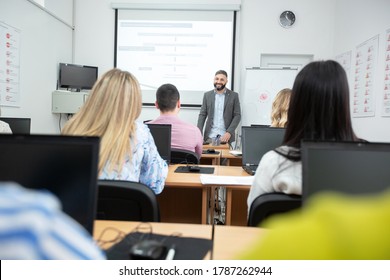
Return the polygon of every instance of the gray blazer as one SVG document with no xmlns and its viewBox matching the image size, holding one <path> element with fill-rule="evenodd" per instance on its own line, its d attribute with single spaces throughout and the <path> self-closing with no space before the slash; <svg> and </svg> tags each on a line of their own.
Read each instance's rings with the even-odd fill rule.
<svg viewBox="0 0 390 280">
<path fill-rule="evenodd" d="M 241 112 L 239 99 L 237 91 L 236 93 L 228 89 L 226 89 L 224 104 L 223 118 L 224 120 L 226 131 L 231 134 L 230 143 L 235 140 L 235 131 L 241 119 Z M 206 141 L 211 130 L 211 126 L 213 122 L 214 115 L 215 101 L 215 94 L 214 89 L 210 91 L 204 93 L 202 106 L 199 115 L 197 125 L 199 129 L 203 132 L 203 128 L 207 118 L 205 129 L 203 135 Z"/>
</svg>

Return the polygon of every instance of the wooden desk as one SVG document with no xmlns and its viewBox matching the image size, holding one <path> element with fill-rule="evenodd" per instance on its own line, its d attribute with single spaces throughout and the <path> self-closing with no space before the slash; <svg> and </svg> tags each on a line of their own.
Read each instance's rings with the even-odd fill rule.
<svg viewBox="0 0 390 280">
<path fill-rule="evenodd" d="M 246 226 L 247 216 L 247 204 L 246 200 L 251 186 L 247 185 L 223 185 L 226 189 L 226 198 L 225 221 L 226 225 L 232 225 L 232 218 L 234 218 L 235 224 Z M 222 168 L 220 174 L 215 175 L 234 176 L 250 176 L 241 167 L 233 166 L 221 166 Z"/>
<path fill-rule="evenodd" d="M 225 163 L 229 166 L 242 166 L 242 156 L 236 156 L 230 153 L 230 150 L 224 149 L 220 151 L 222 152 L 221 156 L 221 159 L 227 159 L 227 163 Z"/>
<path fill-rule="evenodd" d="M 168 175 L 165 182 L 165 187 L 162 193 L 156 196 L 160 206 L 161 222 L 190 223 L 199 223 L 206 224 L 207 220 L 208 190 L 209 191 L 208 187 L 201 184 L 200 179 L 200 173 L 175 173 L 176 168 L 180 166 L 185 166 L 184 164 L 176 164 L 174 165 L 170 165 L 168 171 Z"/>
<path fill-rule="evenodd" d="M 204 164 L 203 162 L 204 159 L 209 160 L 211 160 L 211 165 L 220 165 L 220 160 L 222 152 L 222 150 L 215 150 L 219 153 L 211 154 L 202 154 L 200 160 L 200 164 Z M 225 148 L 224 150 L 226 150 Z"/>
<path fill-rule="evenodd" d="M 263 236 L 268 230 L 254 227 L 220 226 L 214 226 L 214 238 L 212 235 L 212 226 L 210 225 L 189 224 L 175 223 L 149 223 L 152 227 L 153 233 L 167 235 L 174 233 L 181 233 L 183 237 L 203 238 L 213 240 L 213 259 L 218 260 L 229 260 L 237 259 L 243 251 L 250 247 L 253 242 Z M 116 232 L 113 230 L 106 231 L 102 237 L 101 235 L 105 228 L 114 228 L 123 232 L 128 233 L 135 229 L 141 222 L 113 221 L 95 220 L 93 238 L 98 241 L 98 238 L 102 238 L 102 240 L 111 240 L 116 237 Z M 108 243 L 101 247 L 105 249 L 113 245 L 112 243 Z M 211 255 L 209 252 L 204 259 L 210 259 Z"/>
<path fill-rule="evenodd" d="M 170 165 L 167 178 L 165 182 L 166 189 L 158 196 L 162 216 L 160 220 L 171 222 L 193 222 L 192 220 L 186 219 L 185 215 L 190 216 L 197 211 L 199 211 L 199 207 L 193 203 L 197 201 L 198 194 L 194 192 L 201 192 L 200 196 L 201 202 L 200 208 L 201 215 L 200 222 L 206 225 L 208 211 L 213 211 L 214 203 L 213 195 L 215 191 L 216 187 L 224 186 L 227 190 L 226 213 L 226 224 L 230 225 L 232 220 L 232 208 L 234 204 L 233 195 L 234 190 L 244 191 L 246 195 L 235 208 L 234 212 L 240 213 L 239 216 L 241 219 L 240 225 L 246 225 L 247 208 L 246 199 L 247 194 L 251 186 L 245 185 L 229 185 L 229 182 L 217 186 L 211 185 L 203 185 L 200 180 L 200 173 L 175 173 L 176 168 L 184 164 L 179 165 Z M 249 176 L 241 167 L 231 166 L 207 166 L 214 168 L 214 175 L 227 176 Z M 184 193 L 186 194 L 176 196 L 170 192 L 172 187 L 180 191 L 191 190 L 193 191 Z M 179 215 L 178 220 L 173 220 L 169 217 Z M 182 211 L 178 210 L 179 206 L 187 209 Z"/>
<path fill-rule="evenodd" d="M 219 149 L 217 150 L 225 149 L 229 150 L 230 148 L 229 144 L 227 142 L 226 144 L 222 144 L 217 146 L 214 146 L 210 144 L 207 144 L 203 145 L 203 150 L 212 149 L 217 149 L 215 150 Z"/>
<path fill-rule="evenodd" d="M 216 146 L 215 151 L 220 152 L 217 154 L 202 154 L 200 161 L 200 164 L 220 165 L 220 161 L 223 159 L 227 159 L 226 165 L 231 166 L 242 166 L 242 157 L 231 154 L 229 149 L 219 149 Z"/>
<path fill-rule="evenodd" d="M 239 258 L 241 254 L 251 246 L 257 239 L 261 238 L 265 234 L 267 230 L 265 229 L 253 227 L 226 226 L 216 225 L 214 229 L 213 256 L 213 260 L 233 260 Z"/>
</svg>

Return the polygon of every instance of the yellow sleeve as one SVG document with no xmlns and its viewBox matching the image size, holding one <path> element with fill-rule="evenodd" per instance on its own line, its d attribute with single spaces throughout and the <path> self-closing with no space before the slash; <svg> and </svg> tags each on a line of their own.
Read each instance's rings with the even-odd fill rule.
<svg viewBox="0 0 390 280">
<path fill-rule="evenodd" d="M 315 198 L 301 210 L 275 217 L 268 220 L 264 226 L 271 229 L 266 236 L 260 239 L 241 255 L 239 259 L 304 259 L 311 260 L 330 259 L 334 260 L 349 259 L 390 259 L 390 191 L 375 196 L 355 197 L 336 194 L 322 194 Z"/>
</svg>

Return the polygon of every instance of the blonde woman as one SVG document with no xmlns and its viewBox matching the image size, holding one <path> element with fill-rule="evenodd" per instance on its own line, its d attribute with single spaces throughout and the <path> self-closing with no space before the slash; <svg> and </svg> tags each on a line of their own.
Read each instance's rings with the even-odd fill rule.
<svg viewBox="0 0 390 280">
<path fill-rule="evenodd" d="M 141 111 L 141 93 L 138 81 L 131 73 L 117 69 L 112 69 L 104 74 L 95 84 L 86 102 L 77 114 L 65 124 L 61 134 L 72 135 L 98 136 L 101 138 L 99 164 L 99 179 L 138 181 L 148 186 L 157 194 L 161 193 L 163 189 L 168 170 L 167 163 L 160 157 L 149 129 L 142 122 L 136 121 Z"/>
<path fill-rule="evenodd" d="M 290 99 L 291 93 L 291 89 L 287 88 L 286 88 L 279 91 L 274 100 L 272 105 L 271 120 L 271 127 L 285 127 L 287 123 L 287 114 L 289 106 Z"/>
</svg>

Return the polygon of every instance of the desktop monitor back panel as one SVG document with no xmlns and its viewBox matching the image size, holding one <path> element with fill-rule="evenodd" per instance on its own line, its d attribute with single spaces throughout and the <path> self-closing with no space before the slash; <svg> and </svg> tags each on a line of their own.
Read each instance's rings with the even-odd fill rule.
<svg viewBox="0 0 390 280">
<path fill-rule="evenodd" d="M 346 142 L 326 142 L 302 141 L 302 169 L 303 201 L 315 194 L 322 191 L 335 191 L 350 194 L 366 194 L 380 192 L 390 187 L 390 143 L 368 143 Z"/>
<path fill-rule="evenodd" d="M 4 117 L 0 117 L 0 120 L 5 122 L 8 123 L 11 129 L 13 134 L 30 134 L 31 120 L 30 118 L 16 118 Z"/>
<path fill-rule="evenodd" d="M 247 126 L 243 126 L 242 129 L 241 141 L 242 149 L 242 161 L 243 165 L 258 165 L 263 155 L 269 151 L 274 149 L 282 144 L 283 139 L 285 131 L 285 128 L 259 127 Z"/>
<path fill-rule="evenodd" d="M 0 181 L 14 181 L 27 188 L 48 190 L 58 197 L 61 202 L 64 211 L 83 226 L 92 234 L 93 224 L 95 218 L 97 191 L 97 180 L 98 176 L 97 172 L 99 149 L 99 138 L 93 137 L 60 136 L 36 135 L 0 135 Z"/>
<path fill-rule="evenodd" d="M 150 131 L 154 139 L 155 144 L 160 155 L 165 161 L 169 164 L 171 160 L 171 125 L 169 124 L 147 124 Z"/>
</svg>

